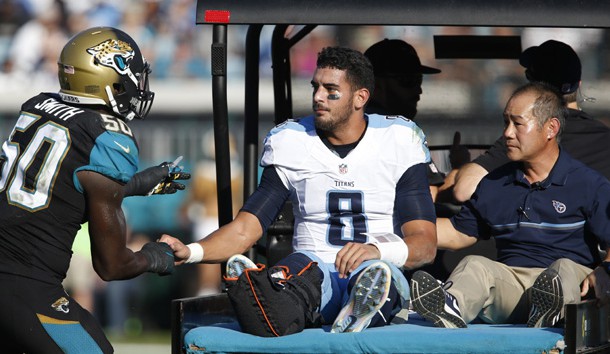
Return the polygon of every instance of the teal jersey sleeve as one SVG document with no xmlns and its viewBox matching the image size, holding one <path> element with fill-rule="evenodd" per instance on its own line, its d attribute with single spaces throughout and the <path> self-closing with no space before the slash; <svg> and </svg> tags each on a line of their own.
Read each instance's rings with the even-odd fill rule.
<svg viewBox="0 0 610 354">
<path fill-rule="evenodd" d="M 91 151 L 90 155 L 89 164 L 78 168 L 75 172 L 86 170 L 97 172 L 107 177 L 122 183 L 127 183 L 137 171 L 139 162 L 138 153 L 138 149 L 133 139 L 129 136 L 108 131 L 98 136 L 95 142 L 95 145 Z M 76 188 L 83 193 L 83 189 L 74 173 L 74 181 Z"/>
</svg>

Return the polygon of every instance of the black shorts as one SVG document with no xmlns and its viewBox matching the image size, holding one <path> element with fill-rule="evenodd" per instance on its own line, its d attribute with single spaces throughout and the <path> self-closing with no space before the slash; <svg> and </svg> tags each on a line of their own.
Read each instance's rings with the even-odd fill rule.
<svg viewBox="0 0 610 354">
<path fill-rule="evenodd" d="M 51 284 L 13 275 L 0 273 L 0 353 L 26 353 L 30 354 L 39 353 L 113 353 L 113 348 L 104 334 L 99 322 L 87 311 L 66 294 L 61 284 Z"/>
</svg>

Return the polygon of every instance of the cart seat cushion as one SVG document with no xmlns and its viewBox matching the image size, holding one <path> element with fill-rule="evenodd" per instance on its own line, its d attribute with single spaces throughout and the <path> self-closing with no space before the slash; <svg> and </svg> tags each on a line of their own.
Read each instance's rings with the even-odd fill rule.
<svg viewBox="0 0 610 354">
<path fill-rule="evenodd" d="M 329 333 L 329 327 L 307 329 L 300 333 L 276 338 L 264 338 L 240 332 L 237 324 L 230 324 L 192 328 L 185 336 L 185 345 L 187 354 L 242 352 L 257 353 L 431 353 L 548 353 L 553 349 L 563 349 L 563 330 L 558 328 L 528 328 L 523 325 L 498 325 L 474 324 L 464 329 L 449 329 L 433 327 L 422 319 L 412 316 L 407 323 L 367 329 L 359 333 Z"/>
</svg>

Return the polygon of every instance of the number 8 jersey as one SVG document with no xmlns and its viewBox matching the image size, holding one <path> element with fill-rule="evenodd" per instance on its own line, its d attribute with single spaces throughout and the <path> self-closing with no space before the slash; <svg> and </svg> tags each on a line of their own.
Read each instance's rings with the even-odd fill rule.
<svg viewBox="0 0 610 354">
<path fill-rule="evenodd" d="M 25 102 L 16 124 L 7 140 L 3 143 L 0 158 L 0 248 L 0 272 L 15 274 L 52 283 L 62 282 L 69 265 L 73 240 L 82 223 L 86 222 L 86 202 L 84 192 L 76 176 L 77 172 L 83 170 L 94 171 L 120 183 L 127 183 L 138 169 L 138 148 L 130 129 L 121 119 L 84 108 L 65 104 L 54 94 L 43 93 Z"/>
<path fill-rule="evenodd" d="M 310 251 L 319 256 L 324 262 L 333 263 L 337 252 L 348 242 L 367 242 L 367 236 L 363 233 L 400 232 L 400 226 L 394 212 L 397 183 L 410 167 L 431 161 L 424 134 L 414 122 L 399 116 L 383 116 L 374 114 L 367 116 L 368 124 L 365 134 L 355 148 L 342 158 L 329 149 L 316 133 L 313 116 L 295 120 L 290 120 L 275 127 L 266 137 L 261 162 L 262 167 L 273 166 L 285 186 L 289 191 L 294 206 L 295 226 L 293 245 L 294 251 Z M 425 186 L 421 192 L 430 199 L 427 180 L 419 184 Z"/>
</svg>

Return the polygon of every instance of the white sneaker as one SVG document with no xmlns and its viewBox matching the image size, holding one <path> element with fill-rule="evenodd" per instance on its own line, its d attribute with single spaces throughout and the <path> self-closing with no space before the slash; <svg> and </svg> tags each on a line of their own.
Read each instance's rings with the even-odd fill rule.
<svg viewBox="0 0 610 354">
<path fill-rule="evenodd" d="M 255 263 L 245 256 L 241 254 L 236 254 L 229 258 L 226 265 L 226 278 L 238 278 L 242 274 L 245 269 L 254 269 L 258 268 Z"/>
<path fill-rule="evenodd" d="M 359 276 L 354 286 L 351 291 L 349 302 L 340 312 L 332 326 L 331 333 L 355 332 L 359 332 L 366 328 L 375 314 L 380 310 L 388 298 L 391 282 L 391 270 L 388 265 L 383 262 L 376 262 L 364 269 Z"/>
</svg>

